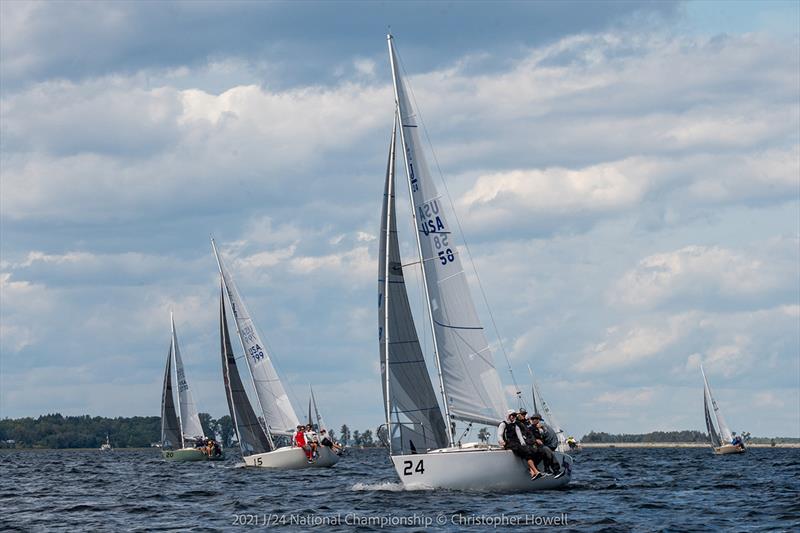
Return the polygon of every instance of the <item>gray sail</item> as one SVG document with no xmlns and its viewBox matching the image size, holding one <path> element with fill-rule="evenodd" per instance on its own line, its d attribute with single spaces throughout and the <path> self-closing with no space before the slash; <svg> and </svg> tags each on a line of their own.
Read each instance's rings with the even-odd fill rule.
<svg viewBox="0 0 800 533">
<path fill-rule="evenodd" d="M 396 133 L 395 126 L 387 168 L 380 232 L 378 280 L 379 326 L 379 341 L 384 403 L 387 407 L 386 417 L 391 433 L 391 453 L 424 452 L 428 450 L 446 447 L 448 442 L 445 424 L 422 352 L 408 300 L 397 237 L 394 184 L 395 164 L 394 152 Z M 389 363 L 387 381 L 387 346 Z"/>
<path fill-rule="evenodd" d="M 704 388 L 704 408 L 706 425 L 709 436 L 712 446 L 717 447 L 721 447 L 721 442 L 720 437 L 715 428 L 712 419 L 711 412 L 709 408 L 709 402 L 708 398 L 707 389 Z"/>
<path fill-rule="evenodd" d="M 428 168 L 422 148 L 416 114 L 399 71 L 391 35 L 389 45 L 397 108 L 401 125 L 401 135 L 408 182 L 412 197 L 414 222 L 417 227 L 419 251 L 422 261 L 428 301 L 441 376 L 449 405 L 443 406 L 446 412 L 455 419 L 493 425 L 504 419 L 507 404 L 505 395 L 484 330 L 479 320 L 462 264 L 458 240 L 448 219 L 448 209 L 438 192 Z"/>
<path fill-rule="evenodd" d="M 221 286 L 220 301 L 220 326 L 222 370 L 229 410 L 235 426 L 240 447 L 243 455 L 268 452 L 272 450 L 269 439 L 260 423 L 255 413 L 248 397 L 239 373 L 234 352 L 232 348 L 227 322 L 224 300 L 224 292 Z"/>
<path fill-rule="evenodd" d="M 174 400 L 171 373 L 172 355 L 172 342 L 168 354 L 164 378 L 161 407 L 161 444 L 163 449 L 172 449 L 179 448 L 182 444 L 180 424 L 178 420 Z"/>
</svg>

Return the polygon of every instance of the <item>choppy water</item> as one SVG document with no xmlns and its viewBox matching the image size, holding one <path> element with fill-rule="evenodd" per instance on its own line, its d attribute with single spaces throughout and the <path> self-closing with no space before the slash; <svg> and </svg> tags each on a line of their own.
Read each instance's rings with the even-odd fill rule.
<svg viewBox="0 0 800 533">
<path fill-rule="evenodd" d="M 334 468 L 302 471 L 275 471 L 242 468 L 238 456 L 219 463 L 164 463 L 157 451 L 0 451 L 0 530 L 182 530 L 199 527 L 209 530 L 234 530 L 276 528 L 285 530 L 368 531 L 392 530 L 491 531 L 491 520 L 500 522 L 498 529 L 508 529 L 509 520 L 531 521 L 515 531 L 530 531 L 549 520 L 566 516 L 566 530 L 583 531 L 669 530 L 676 531 L 800 531 L 800 449 L 751 449 L 742 456 L 714 457 L 708 449 L 587 449 L 576 456 L 573 481 L 566 490 L 521 494 L 485 494 L 448 491 L 403 491 L 383 450 L 355 450 Z M 468 520 L 484 520 L 483 524 L 468 526 Z"/>
</svg>

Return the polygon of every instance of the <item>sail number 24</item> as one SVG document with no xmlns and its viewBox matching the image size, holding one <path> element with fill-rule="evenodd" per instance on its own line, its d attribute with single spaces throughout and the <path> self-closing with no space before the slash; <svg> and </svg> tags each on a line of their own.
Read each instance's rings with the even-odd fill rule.
<svg viewBox="0 0 800 533">
<path fill-rule="evenodd" d="M 413 461 L 404 461 L 404 466 L 403 475 L 406 476 L 412 475 L 416 472 L 424 475 L 424 467 L 423 460 L 418 461 L 415 468 Z"/>
</svg>

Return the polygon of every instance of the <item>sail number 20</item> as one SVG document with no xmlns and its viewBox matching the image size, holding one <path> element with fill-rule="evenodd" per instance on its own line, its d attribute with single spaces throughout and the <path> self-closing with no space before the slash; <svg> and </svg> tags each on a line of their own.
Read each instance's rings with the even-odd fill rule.
<svg viewBox="0 0 800 533">
<path fill-rule="evenodd" d="M 414 471 L 424 475 L 424 467 L 423 460 L 419 460 L 415 468 L 414 467 L 413 461 L 404 461 L 404 466 L 403 475 L 406 476 L 413 475 Z"/>
</svg>

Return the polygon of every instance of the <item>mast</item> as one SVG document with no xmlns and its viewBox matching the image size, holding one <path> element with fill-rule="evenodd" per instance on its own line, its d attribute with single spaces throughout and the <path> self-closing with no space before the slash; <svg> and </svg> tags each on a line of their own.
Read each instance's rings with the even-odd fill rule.
<svg viewBox="0 0 800 533">
<path fill-rule="evenodd" d="M 275 447 L 271 430 L 267 422 L 263 407 L 259 401 L 259 407 L 262 413 L 262 418 L 264 422 L 263 426 L 270 444 L 270 446 L 274 451 Z M 225 283 L 221 260 L 215 245 L 215 241 L 212 236 L 211 241 L 212 247 L 218 266 L 219 271 L 223 281 L 223 284 L 228 291 L 227 284 Z M 241 330 L 240 332 L 238 321 L 234 320 L 236 327 L 238 337 L 244 353 L 247 357 L 247 350 L 242 339 Z M 253 374 L 249 364 L 247 365 L 253 388 L 258 392 Z"/>
<path fill-rule="evenodd" d="M 388 303 L 389 293 L 390 245 L 392 212 L 391 214 L 392 198 L 394 194 L 395 160 L 396 138 L 398 119 L 398 113 L 396 109 L 394 116 L 394 123 L 390 146 L 390 152 L 387 171 L 388 182 L 386 204 L 386 234 L 384 284 L 383 298 L 384 312 L 384 353 L 386 400 L 386 418 L 389 452 L 391 456 L 392 453 L 391 403 L 390 384 L 389 349 L 389 312 Z"/>
<path fill-rule="evenodd" d="M 411 172 L 409 167 L 408 154 L 404 131 L 403 118 L 400 114 L 400 108 L 397 73 L 395 67 L 395 57 L 392 34 L 388 34 L 387 38 L 393 82 L 393 87 L 395 98 L 395 106 L 397 119 L 400 123 L 400 132 L 401 140 L 404 150 L 404 161 L 410 198 L 412 203 L 411 209 L 412 213 L 412 218 L 423 280 L 426 304 L 431 330 L 435 360 L 440 389 L 444 405 L 449 446 L 454 446 L 454 436 L 448 400 L 444 385 L 436 333 L 435 323 L 429 295 L 427 276 L 424 266 L 424 260 L 416 214 L 416 210 L 413 205 L 413 190 L 411 184 Z"/>
</svg>

